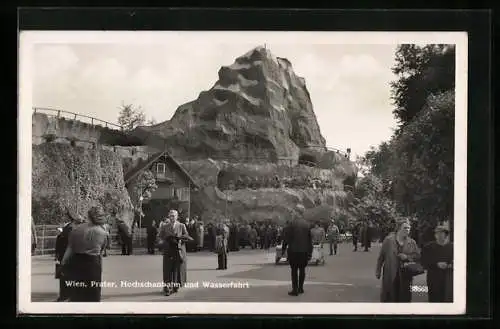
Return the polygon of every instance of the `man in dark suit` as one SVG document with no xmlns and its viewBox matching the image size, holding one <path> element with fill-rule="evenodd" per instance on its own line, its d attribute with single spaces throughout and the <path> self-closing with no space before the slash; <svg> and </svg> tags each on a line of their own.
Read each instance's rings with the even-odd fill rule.
<svg viewBox="0 0 500 329">
<path fill-rule="evenodd" d="M 282 250 L 283 254 L 287 251 L 289 265 L 291 269 L 292 289 L 288 294 L 291 296 L 296 296 L 304 292 L 303 286 L 305 279 L 305 269 L 312 255 L 313 246 L 310 227 L 303 217 L 305 209 L 302 205 L 298 205 L 296 209 L 298 213 L 298 216 L 292 219 L 287 225 L 284 230 L 284 237 Z"/>
</svg>

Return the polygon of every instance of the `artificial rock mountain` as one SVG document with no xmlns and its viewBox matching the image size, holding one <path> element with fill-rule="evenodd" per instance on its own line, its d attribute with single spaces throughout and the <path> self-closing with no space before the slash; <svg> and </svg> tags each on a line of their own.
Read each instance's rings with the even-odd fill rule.
<svg viewBox="0 0 500 329">
<path fill-rule="evenodd" d="M 276 57 L 263 47 L 258 47 L 239 57 L 231 65 L 221 67 L 218 73 L 219 79 L 210 90 L 201 92 L 196 100 L 179 106 L 171 120 L 153 126 L 136 128 L 131 134 L 140 138 L 147 144 L 156 139 L 158 148 L 162 147 L 161 143 L 166 142 L 171 153 L 180 158 L 195 158 L 256 159 L 274 162 L 281 160 L 297 162 L 301 156 L 329 168 L 328 162 L 333 162 L 336 156 L 326 150 L 325 141 L 321 133 L 304 79 L 295 74 L 288 59 Z"/>
<path fill-rule="evenodd" d="M 332 211 L 343 207 L 346 194 L 342 191 L 343 181 L 355 172 L 353 164 L 342 155 L 327 149 L 317 121 L 304 79 L 296 75 L 287 59 L 273 56 L 267 48 L 258 47 L 239 57 L 231 65 L 221 67 L 218 73 L 219 79 L 210 90 L 201 92 L 196 100 L 179 106 L 171 120 L 153 126 L 136 128 L 131 135 L 142 140 L 143 144 L 158 149 L 166 147 L 175 158 L 179 160 L 202 188 L 192 197 L 191 210 L 207 220 L 219 218 L 224 215 L 242 220 L 265 219 L 283 219 L 293 213 L 298 202 L 305 205 L 315 218 L 318 209 Z M 245 189 L 236 191 L 226 190 L 221 186 L 225 179 L 233 180 L 239 177 L 278 177 L 282 179 L 290 175 L 325 179 L 333 183 L 334 189 L 318 190 L 310 188 L 263 188 L 256 190 Z M 320 169 L 307 166 L 295 166 L 300 160 L 315 163 Z"/>
</svg>

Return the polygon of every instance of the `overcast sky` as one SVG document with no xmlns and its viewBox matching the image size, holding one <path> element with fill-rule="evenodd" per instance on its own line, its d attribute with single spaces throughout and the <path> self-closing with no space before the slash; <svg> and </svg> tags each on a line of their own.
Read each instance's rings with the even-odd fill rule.
<svg viewBox="0 0 500 329">
<path fill-rule="evenodd" d="M 221 66 L 233 64 L 234 60 L 256 46 L 264 44 L 265 39 L 246 40 L 239 42 L 229 42 L 223 38 L 211 38 L 201 35 L 181 41 L 144 44 L 136 44 L 132 41 L 117 44 L 80 42 L 51 44 L 38 42 L 33 49 L 33 106 L 55 108 L 97 117 L 110 122 L 116 122 L 121 102 L 140 105 L 148 118 L 153 118 L 158 122 L 170 119 L 179 105 L 197 99 L 200 92 L 211 88 L 218 78 L 217 73 Z M 351 147 L 354 154 L 362 154 L 382 141 L 390 138 L 395 122 L 392 112 L 389 83 L 396 78 L 392 73 L 396 44 L 346 44 L 308 43 L 304 40 L 296 44 L 275 42 L 266 44 L 275 56 L 288 58 L 297 74 L 305 79 L 319 124 L 328 146 L 344 149 Z"/>
</svg>

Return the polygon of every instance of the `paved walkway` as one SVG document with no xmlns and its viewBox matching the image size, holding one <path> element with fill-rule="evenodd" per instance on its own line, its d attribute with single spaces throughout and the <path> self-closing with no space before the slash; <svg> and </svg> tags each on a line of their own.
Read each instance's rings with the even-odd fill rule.
<svg viewBox="0 0 500 329">
<path fill-rule="evenodd" d="M 353 252 L 350 245 L 344 244 L 339 247 L 339 254 L 335 256 L 328 256 L 324 266 L 308 266 L 306 276 L 305 293 L 297 297 L 291 297 L 287 295 L 290 286 L 288 265 L 274 265 L 274 250 L 267 251 L 246 249 L 229 254 L 228 261 L 229 265 L 227 271 L 216 271 L 216 256 L 208 252 L 188 254 L 188 287 L 182 288 L 177 294 L 166 297 L 161 293 L 162 259 L 160 255 L 134 255 L 130 256 L 112 255 L 103 260 L 103 280 L 111 286 L 102 289 L 102 301 L 122 302 L 157 301 L 163 302 L 176 301 L 251 302 L 378 302 L 381 282 L 375 278 L 374 272 L 379 246 L 375 245 L 370 252 Z M 54 261 L 48 257 L 32 257 L 32 301 L 54 301 L 57 297 L 59 281 L 53 278 Z M 417 302 L 425 302 L 427 297 L 424 292 L 413 292 L 413 300 Z M 425 274 L 416 278 L 414 285 L 425 286 Z"/>
</svg>

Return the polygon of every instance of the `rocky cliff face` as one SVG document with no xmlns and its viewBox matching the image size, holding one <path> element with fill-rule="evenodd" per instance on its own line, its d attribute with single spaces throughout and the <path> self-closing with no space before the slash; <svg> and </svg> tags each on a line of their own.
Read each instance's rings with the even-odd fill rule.
<svg viewBox="0 0 500 329">
<path fill-rule="evenodd" d="M 46 143 L 32 146 L 33 154 L 32 163 L 32 215 L 36 224 L 58 224 L 69 221 L 66 215 L 66 209 L 72 210 L 85 218 L 90 207 L 97 204 L 102 205 L 110 219 L 113 212 L 130 224 L 133 219 L 132 203 L 124 186 L 122 163 L 119 155 L 107 150 L 91 149 L 80 147 L 73 147 L 69 145 L 60 143 Z"/>
<path fill-rule="evenodd" d="M 219 79 L 210 90 L 202 92 L 196 100 L 180 106 L 170 120 L 151 127 L 139 127 L 132 133 L 136 136 L 146 136 L 145 132 L 149 132 L 167 139 L 168 145 L 172 148 L 171 152 L 178 157 L 196 157 L 203 158 L 221 156 L 228 158 L 255 158 L 266 159 L 274 162 L 281 159 L 297 161 L 303 152 L 317 154 L 326 152 L 324 139 L 321 134 L 304 79 L 295 74 L 291 64 L 287 59 L 276 57 L 263 47 L 258 47 L 240 57 L 231 65 L 222 67 L 219 71 Z"/>
<path fill-rule="evenodd" d="M 349 166 L 339 165 L 334 169 L 322 169 L 301 165 L 292 168 L 271 163 L 263 164 L 240 164 L 208 159 L 193 161 L 181 161 L 181 163 L 197 182 L 201 188 L 198 192 L 193 193 L 191 211 L 199 215 L 206 221 L 217 220 L 225 216 L 241 221 L 264 220 L 270 219 L 276 222 L 281 222 L 293 215 L 297 204 L 303 204 L 312 217 L 318 219 L 328 219 L 329 214 L 340 209 L 345 209 L 349 195 L 343 191 L 343 180 L 354 174 L 353 168 Z M 269 178 L 277 177 L 281 180 L 291 177 L 309 177 L 329 182 L 332 187 L 325 189 L 314 189 L 307 184 L 293 188 L 275 188 L 271 186 L 257 188 L 228 189 L 226 184 L 228 180 L 234 181 L 236 177 Z"/>
</svg>

